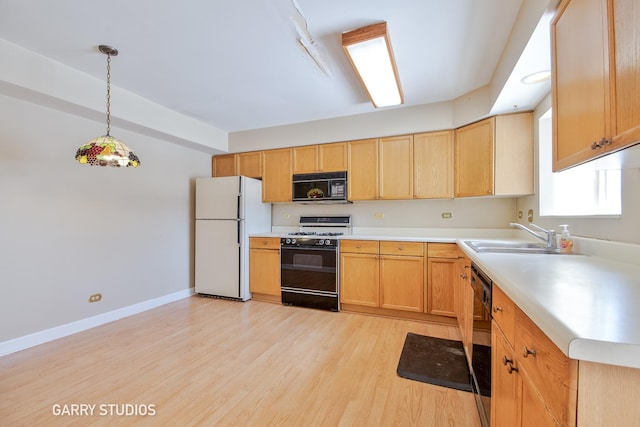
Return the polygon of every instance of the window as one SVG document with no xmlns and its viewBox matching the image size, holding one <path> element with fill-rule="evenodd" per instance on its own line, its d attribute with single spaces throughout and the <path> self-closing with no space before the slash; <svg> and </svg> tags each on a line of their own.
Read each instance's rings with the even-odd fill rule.
<svg viewBox="0 0 640 427">
<path fill-rule="evenodd" d="M 552 173 L 552 111 L 548 110 L 539 120 L 539 199 L 541 216 L 608 216 L 621 214 L 621 169 L 598 169 L 591 163 L 574 167 L 565 171 Z"/>
</svg>

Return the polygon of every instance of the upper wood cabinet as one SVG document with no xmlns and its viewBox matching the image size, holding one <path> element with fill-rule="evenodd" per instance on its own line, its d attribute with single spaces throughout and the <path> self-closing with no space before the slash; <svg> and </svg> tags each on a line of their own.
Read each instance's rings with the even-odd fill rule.
<svg viewBox="0 0 640 427">
<path fill-rule="evenodd" d="M 293 147 L 293 174 L 311 173 L 318 172 L 319 166 L 318 145 L 312 145 L 310 146 L 305 146 Z"/>
<path fill-rule="evenodd" d="M 553 131 L 553 170 L 558 171 L 621 149 L 640 142 L 640 31 L 637 25 L 640 20 L 640 8 L 636 0 L 563 0 L 552 23 Z"/>
<path fill-rule="evenodd" d="M 369 139 L 367 140 L 352 141 L 347 143 L 348 151 L 348 198 L 350 201 L 363 200 L 376 200 L 379 194 L 378 179 L 378 164 L 379 158 L 378 139 Z"/>
<path fill-rule="evenodd" d="M 413 198 L 413 135 L 403 135 L 405 136 L 388 137 L 379 139 L 379 199 L 409 199 Z"/>
<path fill-rule="evenodd" d="M 455 197 L 485 196 L 492 195 L 524 195 L 533 193 L 533 117 L 531 112 L 527 112 L 491 117 L 455 130 L 454 156 L 455 160 Z"/>
<path fill-rule="evenodd" d="M 236 154 L 228 154 L 224 155 L 217 155 L 212 157 L 212 176 L 215 177 L 233 176 L 236 175 Z"/>
<path fill-rule="evenodd" d="M 454 169 L 453 144 L 453 131 L 443 131 L 418 134 L 413 135 L 413 198 L 419 199 L 436 198 L 453 198 Z"/>
<path fill-rule="evenodd" d="M 262 196 L 263 202 L 289 202 L 292 198 L 292 184 L 293 162 L 292 148 L 281 149 L 267 150 L 262 152 Z"/>
<path fill-rule="evenodd" d="M 258 178 L 262 178 L 262 152 L 258 151 L 253 152 L 245 152 L 237 154 L 236 169 L 237 175 L 245 176 L 260 179 Z"/>
<path fill-rule="evenodd" d="M 323 144 L 307 146 L 293 147 L 294 167 L 294 174 L 304 173 L 347 171 L 347 142 L 340 142 L 338 143 Z"/>
<path fill-rule="evenodd" d="M 329 172 L 346 171 L 348 165 L 347 158 L 348 160 L 347 143 L 345 142 L 337 142 L 339 143 L 321 144 L 318 146 L 319 158 L 319 170 L 322 172 Z"/>
</svg>

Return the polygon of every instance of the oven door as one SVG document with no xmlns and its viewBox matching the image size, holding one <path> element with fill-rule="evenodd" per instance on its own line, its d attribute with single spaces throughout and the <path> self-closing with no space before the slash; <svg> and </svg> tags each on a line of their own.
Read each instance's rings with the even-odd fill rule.
<svg viewBox="0 0 640 427">
<path fill-rule="evenodd" d="M 317 291 L 337 294 L 338 290 L 337 277 L 337 249 L 334 247 L 281 247 L 281 287 L 283 288 L 304 290 L 309 291 Z"/>
</svg>

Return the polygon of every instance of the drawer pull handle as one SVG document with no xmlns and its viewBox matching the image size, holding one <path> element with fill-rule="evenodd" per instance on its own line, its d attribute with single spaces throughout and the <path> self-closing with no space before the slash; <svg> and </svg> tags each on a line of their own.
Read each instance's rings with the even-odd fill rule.
<svg viewBox="0 0 640 427">
<path fill-rule="evenodd" d="M 356 248 L 360 249 L 361 247 L 361 245 L 359 244 L 355 246 L 357 247 Z"/>
<path fill-rule="evenodd" d="M 499 312 L 503 312 L 503 308 L 498 306 L 494 306 L 493 308 L 493 312 L 495 313 Z"/>
<path fill-rule="evenodd" d="M 510 375 L 513 371 L 518 372 L 518 368 L 513 365 L 513 361 L 512 359 L 508 359 L 505 354 L 502 360 L 503 365 L 507 366 L 507 370 Z"/>
<path fill-rule="evenodd" d="M 401 252 L 404 248 L 403 246 L 399 246 L 398 248 Z"/>
<path fill-rule="evenodd" d="M 533 349 L 529 349 L 526 345 L 524 346 L 523 347 L 523 357 L 526 358 L 530 355 L 534 356 L 535 358 L 536 354 L 536 351 Z"/>
</svg>

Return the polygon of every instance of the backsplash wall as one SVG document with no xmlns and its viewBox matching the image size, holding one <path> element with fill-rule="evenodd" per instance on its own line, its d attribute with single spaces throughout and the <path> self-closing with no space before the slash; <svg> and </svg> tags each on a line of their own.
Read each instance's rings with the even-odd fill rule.
<svg viewBox="0 0 640 427">
<path fill-rule="evenodd" d="M 272 226 L 297 226 L 300 215 L 330 215 L 347 214 L 352 216 L 352 227 L 359 227 L 436 228 L 509 228 L 508 223 L 515 221 L 516 209 L 516 201 L 512 198 L 468 198 L 464 199 L 405 200 L 357 201 L 351 204 L 326 204 L 306 205 L 290 203 L 284 203 L 274 204 L 272 210 Z M 442 213 L 451 213 L 451 219 L 442 218 Z"/>
</svg>

